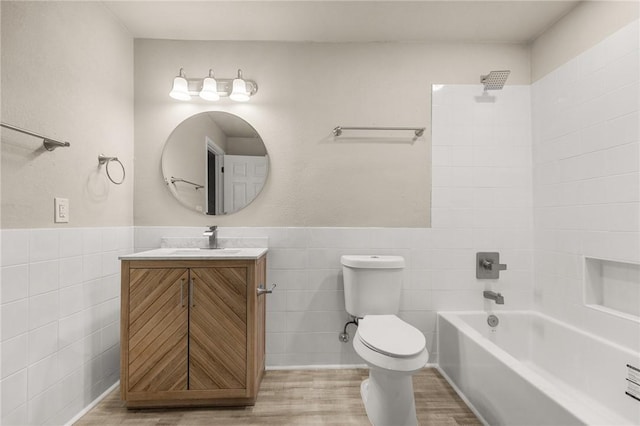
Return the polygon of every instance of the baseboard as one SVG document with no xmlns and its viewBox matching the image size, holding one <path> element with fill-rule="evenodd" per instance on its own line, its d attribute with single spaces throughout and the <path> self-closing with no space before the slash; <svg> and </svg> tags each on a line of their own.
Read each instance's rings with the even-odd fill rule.
<svg viewBox="0 0 640 426">
<path fill-rule="evenodd" d="M 65 424 L 65 426 L 71 426 L 86 414 L 115 389 L 119 386 L 120 382 L 119 380 L 106 390 L 88 405 L 81 411 Z"/>
<path fill-rule="evenodd" d="M 343 364 L 331 365 L 305 365 L 283 366 L 266 366 L 266 371 L 289 370 L 313 370 L 336 369 L 368 369 L 369 367 L 365 364 L 351 364 L 347 365 Z M 424 366 L 424 368 L 434 368 L 439 369 L 437 364 L 429 364 L 429 363 Z"/>
<path fill-rule="evenodd" d="M 490 426 L 489 424 L 475 407 L 458 387 L 449 377 L 443 369 L 438 365 L 434 365 L 434 366 L 442 376 L 454 390 L 457 394 L 474 414 L 480 421 L 484 426 Z"/>
<path fill-rule="evenodd" d="M 266 366 L 266 371 L 289 370 L 308 370 L 343 369 L 366 369 L 368 368 L 366 364 L 352 364 L 346 365 L 342 364 L 332 365 L 324 365 L 321 364 L 317 365 L 313 365 L 275 366 Z"/>
</svg>

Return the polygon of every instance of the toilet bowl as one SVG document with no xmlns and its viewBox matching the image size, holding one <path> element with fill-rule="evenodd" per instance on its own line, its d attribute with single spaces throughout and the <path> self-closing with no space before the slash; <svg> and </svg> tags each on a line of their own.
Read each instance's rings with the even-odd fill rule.
<svg viewBox="0 0 640 426">
<path fill-rule="evenodd" d="M 370 369 L 369 377 L 361 384 L 361 394 L 369 420 L 376 426 L 410 426 L 417 425 L 417 420 L 412 380 L 412 375 L 423 367 L 428 361 L 428 353 L 424 336 L 419 330 L 394 315 L 368 315 L 359 321 L 358 328 L 353 344 L 356 353 L 366 362 Z"/>
</svg>

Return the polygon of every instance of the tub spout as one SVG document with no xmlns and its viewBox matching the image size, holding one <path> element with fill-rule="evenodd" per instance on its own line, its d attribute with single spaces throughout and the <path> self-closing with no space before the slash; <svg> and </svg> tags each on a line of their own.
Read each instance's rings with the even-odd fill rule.
<svg viewBox="0 0 640 426">
<path fill-rule="evenodd" d="M 504 297 L 499 293 L 498 293 L 491 291 L 484 291 L 483 293 L 483 297 L 487 299 L 494 300 L 496 304 L 504 304 Z"/>
</svg>

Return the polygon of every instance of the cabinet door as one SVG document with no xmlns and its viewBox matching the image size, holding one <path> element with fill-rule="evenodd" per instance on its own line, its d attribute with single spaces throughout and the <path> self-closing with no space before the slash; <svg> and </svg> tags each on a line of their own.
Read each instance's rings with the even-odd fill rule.
<svg viewBox="0 0 640 426">
<path fill-rule="evenodd" d="M 188 352 L 188 313 L 187 300 L 188 270 L 183 268 L 173 269 L 157 268 L 130 269 L 129 284 L 128 379 L 128 392 L 157 392 L 183 390 L 187 390 Z"/>
<path fill-rule="evenodd" d="M 212 267 L 208 268 L 191 268 L 192 285 L 189 336 L 189 390 L 214 390 L 245 389 L 247 381 L 246 373 L 247 351 L 247 267 Z"/>
</svg>

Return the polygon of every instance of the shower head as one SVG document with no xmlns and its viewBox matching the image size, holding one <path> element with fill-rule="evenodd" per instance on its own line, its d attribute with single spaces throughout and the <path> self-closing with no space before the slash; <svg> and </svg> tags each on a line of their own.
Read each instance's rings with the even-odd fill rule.
<svg viewBox="0 0 640 426">
<path fill-rule="evenodd" d="M 503 70 L 501 71 L 492 71 L 487 75 L 482 75 L 480 81 L 484 86 L 484 90 L 501 90 L 503 87 L 510 73 L 510 70 Z"/>
</svg>

